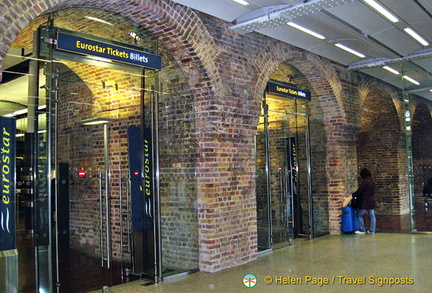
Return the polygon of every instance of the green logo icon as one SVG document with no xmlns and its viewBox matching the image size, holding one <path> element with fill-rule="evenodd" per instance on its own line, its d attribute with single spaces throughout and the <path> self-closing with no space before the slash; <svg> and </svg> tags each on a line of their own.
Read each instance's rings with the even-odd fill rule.
<svg viewBox="0 0 432 293">
<path fill-rule="evenodd" d="M 249 274 L 251 273 L 247 274 L 243 277 L 243 285 L 248 288 L 253 288 L 257 283 L 257 277 L 253 274 Z"/>
</svg>

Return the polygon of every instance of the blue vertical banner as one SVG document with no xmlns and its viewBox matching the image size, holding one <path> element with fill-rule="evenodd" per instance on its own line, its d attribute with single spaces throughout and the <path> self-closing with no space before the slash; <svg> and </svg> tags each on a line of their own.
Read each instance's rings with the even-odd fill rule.
<svg viewBox="0 0 432 293">
<path fill-rule="evenodd" d="M 0 150 L 1 154 L 0 161 L 0 170 L 1 174 L 0 179 L 0 188 L 1 192 L 0 203 L 0 251 L 4 251 L 11 250 L 16 248 L 16 212 L 15 171 L 16 166 L 15 153 L 15 148 L 16 144 L 15 139 L 16 126 L 14 118 L 0 117 Z"/>
<path fill-rule="evenodd" d="M 130 127 L 128 130 L 128 142 L 129 164 L 129 169 L 131 181 L 132 220 L 132 224 L 133 232 L 139 232 L 153 230 L 153 184 L 152 156 L 151 139 L 151 133 L 150 129 L 144 129 L 144 135 L 140 127 Z"/>
<path fill-rule="evenodd" d="M 129 168 L 131 183 L 131 200 L 132 232 L 143 232 L 143 227 L 144 203 L 142 182 L 143 174 L 143 144 L 142 133 L 141 128 L 135 127 L 128 127 L 128 142 Z"/>
<path fill-rule="evenodd" d="M 153 210 L 153 175 L 152 144 L 152 132 L 150 128 L 145 128 L 144 131 L 143 151 L 144 156 L 143 160 L 144 176 L 144 200 L 145 204 L 144 219 L 144 229 L 147 231 L 154 229 L 153 224 L 154 224 L 153 219 L 154 219 Z"/>
</svg>

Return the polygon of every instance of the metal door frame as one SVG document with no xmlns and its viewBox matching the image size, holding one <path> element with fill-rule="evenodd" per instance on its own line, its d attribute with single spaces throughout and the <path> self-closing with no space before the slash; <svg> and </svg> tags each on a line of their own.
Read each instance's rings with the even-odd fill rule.
<svg viewBox="0 0 432 293">
<path fill-rule="evenodd" d="M 268 207 L 267 209 L 269 245 L 270 250 L 274 248 L 273 237 L 273 227 L 272 222 L 273 218 L 271 213 L 272 207 L 271 179 L 270 160 L 271 159 L 270 152 L 269 116 L 269 106 L 267 103 L 266 96 L 267 92 L 265 92 L 263 96 L 262 106 L 264 121 L 265 157 L 266 186 L 267 196 L 267 203 Z M 309 213 L 308 222 L 310 234 L 309 238 L 311 239 L 315 238 L 315 233 L 313 215 L 312 183 L 311 162 L 311 154 L 310 131 L 309 114 L 297 113 L 287 113 L 287 115 L 304 116 L 307 124 L 305 134 L 306 145 L 305 149 L 306 155 L 307 188 L 307 193 L 308 209 Z M 291 222 L 293 223 L 294 212 L 291 205 L 292 212 L 292 217 Z M 284 186 L 284 190 L 288 191 L 289 186 Z M 288 180 L 284 180 L 286 185 L 288 184 Z M 284 173 L 289 173 L 289 170 L 285 170 Z M 289 244 L 293 244 L 288 240 Z M 294 202 L 291 199 L 291 204 Z"/>
<path fill-rule="evenodd" d="M 48 22 L 47 26 L 50 36 L 42 41 L 41 27 L 35 32 L 33 59 L 31 60 L 29 90 L 29 107 L 28 111 L 29 131 L 32 136 L 32 143 L 35 149 L 33 153 L 32 166 L 37 166 L 37 146 L 39 142 L 38 135 L 38 104 L 39 90 L 38 86 L 39 76 L 39 68 L 42 61 L 40 57 L 41 45 L 45 43 L 48 47 L 48 60 L 46 60 L 45 75 L 48 83 L 42 88 L 46 90 L 47 106 L 46 113 L 47 117 L 46 150 L 46 167 L 45 174 L 48 204 L 48 210 L 52 211 L 52 184 L 50 177 L 52 166 L 57 174 L 59 170 L 58 165 L 57 147 L 58 137 L 57 104 L 58 76 L 54 67 L 55 58 L 54 54 L 55 48 L 55 39 L 54 12 L 48 15 Z M 36 283 L 37 292 L 60 292 L 59 257 L 59 243 L 57 226 L 53 227 L 51 211 L 48 213 L 49 244 L 41 246 L 36 244 L 35 249 Z M 152 105 L 154 113 L 151 118 L 153 130 L 155 137 L 153 144 L 155 168 L 154 177 L 155 185 L 154 213 L 157 217 L 154 226 L 155 237 L 153 243 L 155 254 L 155 282 L 162 282 L 162 263 L 160 223 L 161 219 L 159 203 L 159 162 L 158 127 L 157 123 L 158 117 L 158 90 L 154 88 Z M 105 178 L 105 207 L 99 211 L 109 216 L 110 176 L 110 169 L 108 161 L 108 123 L 104 123 L 104 157 L 106 161 L 104 174 Z M 105 261 L 108 269 L 111 265 L 111 240 L 108 216 L 105 220 L 107 224 L 105 228 L 107 234 L 106 243 L 106 255 L 101 255 L 103 267 Z M 57 204 L 58 186 L 56 181 L 53 186 L 55 190 L 55 201 Z M 55 244 L 55 267 L 53 263 L 53 236 Z M 33 167 L 33 175 L 35 179 L 38 171 Z M 156 85 L 158 85 L 158 70 L 155 69 L 156 75 Z M 36 196 L 39 192 L 35 183 L 34 188 Z M 35 216 L 39 213 L 36 206 Z M 101 187 L 98 192 L 102 193 Z"/>
</svg>

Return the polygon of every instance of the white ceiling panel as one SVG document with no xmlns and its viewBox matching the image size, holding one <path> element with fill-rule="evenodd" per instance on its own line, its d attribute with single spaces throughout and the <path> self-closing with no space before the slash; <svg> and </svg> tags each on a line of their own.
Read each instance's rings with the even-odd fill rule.
<svg viewBox="0 0 432 293">
<path fill-rule="evenodd" d="M 385 31 L 393 27 L 391 23 L 375 12 L 370 8 L 361 2 L 355 2 L 344 5 L 336 7 L 328 10 L 328 12 L 336 16 L 340 19 L 344 21 L 355 28 L 364 32 L 370 35 L 373 35 L 378 32 Z"/>
<path fill-rule="evenodd" d="M 242 34 L 256 32 L 317 54 L 344 65 L 353 70 L 358 70 L 399 87 L 402 87 L 401 76 L 396 76 L 382 68 L 384 60 L 397 69 L 402 64 L 407 74 L 420 81 L 420 86 L 408 85 L 411 91 L 425 98 L 432 100 L 432 56 L 432 0 L 375 0 L 398 17 L 400 21 L 396 23 L 392 23 L 379 14 L 362 0 L 247 0 L 250 4 L 244 6 L 231 0 L 172 0 L 175 2 L 232 23 L 231 29 Z M 326 37 L 326 40 L 320 40 L 286 25 L 289 19 Z M 426 39 L 431 44 L 424 47 L 403 31 L 407 27 L 411 27 Z M 366 58 L 360 58 L 333 46 L 337 42 L 341 43 L 366 55 Z M 423 52 L 414 59 L 406 57 L 418 51 Z"/>
<path fill-rule="evenodd" d="M 263 29 L 258 32 L 274 38 L 278 38 L 285 42 L 289 41 L 293 45 L 298 47 L 310 49 L 322 45 L 322 41 L 318 39 L 308 35 L 293 28 L 286 26 L 276 27 L 278 28 L 268 29 Z"/>
<path fill-rule="evenodd" d="M 253 10 L 248 7 L 240 4 L 233 1 L 225 0 L 213 0 L 209 1 L 195 0 L 176 0 L 172 1 L 194 9 L 216 17 L 224 20 L 229 22 L 233 21 L 240 16 Z"/>
<path fill-rule="evenodd" d="M 394 27 L 389 30 L 377 33 L 373 37 L 382 43 L 391 48 L 403 56 L 405 56 L 411 53 L 422 49 L 423 47 L 412 38 L 405 33 Z"/>
</svg>

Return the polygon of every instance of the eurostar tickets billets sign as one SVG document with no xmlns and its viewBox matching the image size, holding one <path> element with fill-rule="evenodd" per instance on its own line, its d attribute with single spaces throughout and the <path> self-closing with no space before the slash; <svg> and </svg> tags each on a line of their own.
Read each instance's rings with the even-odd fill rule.
<svg viewBox="0 0 432 293">
<path fill-rule="evenodd" d="M 144 67 L 154 69 L 161 69 L 162 65 L 161 56 L 152 54 L 139 50 L 113 44 L 102 42 L 65 33 L 59 31 L 57 37 L 57 50 L 61 50 L 84 55 L 95 56 L 122 63 Z"/>
</svg>

